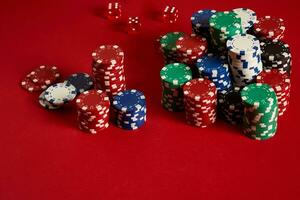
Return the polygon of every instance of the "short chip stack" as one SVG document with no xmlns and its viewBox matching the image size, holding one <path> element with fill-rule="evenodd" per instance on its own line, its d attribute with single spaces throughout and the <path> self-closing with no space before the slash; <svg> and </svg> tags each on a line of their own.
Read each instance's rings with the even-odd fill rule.
<svg viewBox="0 0 300 200">
<path fill-rule="evenodd" d="M 49 103 L 54 106 L 61 106 L 71 101 L 76 97 L 77 93 L 75 86 L 67 82 L 62 82 L 64 83 L 57 83 L 52 85 L 46 89 L 44 95 L 39 99 L 43 99 L 44 103 L 48 102 Z"/>
<path fill-rule="evenodd" d="M 247 33 L 247 31 L 251 29 L 255 23 L 256 23 L 257 19 L 256 13 L 252 10 L 247 8 L 235 8 L 237 9 L 233 9 L 232 11 L 237 14 L 238 17 L 241 18 L 241 22 L 243 33 Z"/>
<path fill-rule="evenodd" d="M 287 73 L 285 72 L 280 71 L 276 69 L 272 69 L 270 70 L 265 70 L 258 75 L 260 76 L 257 76 L 257 83 L 260 83 L 267 84 L 273 88 L 276 94 L 278 103 L 278 116 L 282 116 L 287 109 L 287 108 L 289 104 L 290 92 L 291 84 L 290 79 Z"/>
<path fill-rule="evenodd" d="M 178 62 L 178 55 L 176 46 L 176 42 L 180 37 L 184 35 L 184 33 L 180 32 L 170 32 L 160 38 L 160 49 L 164 57 L 165 62 L 166 64 Z"/>
<path fill-rule="evenodd" d="M 225 56 L 216 56 L 212 54 L 208 54 L 198 59 L 196 65 L 199 71 L 200 76 L 204 78 L 206 78 L 210 80 L 214 83 L 216 87 L 218 92 L 224 91 L 228 91 L 232 88 L 232 84 L 231 79 L 229 68 L 227 62 L 227 60 Z"/>
<path fill-rule="evenodd" d="M 291 74 L 291 54 L 290 50 L 289 45 L 279 40 L 265 40 L 260 43 L 262 52 L 262 61 L 265 69 L 270 69 L 275 68 L 281 71 L 288 72 L 286 73 Z"/>
<path fill-rule="evenodd" d="M 209 20 L 211 16 L 215 13 L 216 13 L 216 10 L 200 10 L 194 13 L 193 12 L 191 19 L 192 29 L 195 34 L 199 36 L 203 36 L 207 38 L 207 39 L 210 38 L 209 25 Z"/>
<path fill-rule="evenodd" d="M 227 39 L 228 39 L 238 34 L 239 34 L 243 33 L 242 24 L 241 25 L 241 20 L 236 13 L 227 11 L 223 12 L 217 12 L 211 16 L 210 20 L 209 21 L 210 29 L 211 41 L 214 50 L 221 53 L 225 51 L 226 49 L 226 43 Z"/>
<path fill-rule="evenodd" d="M 282 39 L 284 38 L 285 26 L 284 21 L 283 19 L 272 16 L 265 16 L 263 17 L 259 17 L 254 25 L 254 34 L 260 39 Z"/>
<path fill-rule="evenodd" d="M 183 87 L 184 98 L 185 110 L 186 122 L 191 125 L 203 128 L 207 127 L 212 124 L 216 121 L 216 116 L 217 94 L 217 90 L 213 82 L 207 79 L 200 78 L 198 79 L 194 79 L 186 83 Z"/>
<path fill-rule="evenodd" d="M 78 96 L 76 100 L 78 125 L 80 129 L 88 133 L 93 134 L 99 133 L 101 131 L 109 127 L 109 118 L 110 102 L 109 98 L 104 91 L 98 90 L 89 90 L 82 93 Z"/>
<path fill-rule="evenodd" d="M 60 77 L 60 74 L 57 67 L 55 66 L 43 65 L 36 68 L 27 75 L 26 76 L 21 82 L 21 87 L 30 92 L 33 92 L 45 90 L 48 86 L 57 82 Z"/>
<path fill-rule="evenodd" d="M 255 81 L 256 76 L 262 71 L 261 52 L 259 40 L 254 36 L 247 34 L 242 34 L 234 36 L 227 41 L 228 57 L 230 67 L 233 79 L 234 85 L 239 87 L 244 86 Z"/>
<path fill-rule="evenodd" d="M 228 122 L 232 124 L 241 124 L 243 120 L 244 107 L 242 101 L 239 87 L 234 87 L 231 91 L 227 92 L 228 91 L 224 91 L 221 93 L 219 93 L 218 100 L 219 111 L 220 111 L 222 117 Z"/>
<path fill-rule="evenodd" d="M 124 53 L 120 47 L 116 45 L 102 45 L 92 53 L 93 60 L 92 67 L 92 72 L 96 82 L 96 88 L 105 91 L 110 98 L 117 93 L 126 89 L 125 75 L 124 70 Z"/>
<path fill-rule="evenodd" d="M 277 128 L 278 106 L 276 94 L 272 88 L 266 84 L 256 83 L 245 86 L 241 92 L 241 96 L 244 106 L 245 106 L 243 120 L 243 130 L 244 134 L 254 139 L 261 140 L 267 139 L 272 137 L 275 135 Z"/>
<path fill-rule="evenodd" d="M 115 121 L 118 127 L 119 127 L 126 130 L 134 130 L 139 128 L 146 123 L 146 100 L 144 95 L 142 92 L 132 89 L 131 90 L 127 90 L 120 92 L 116 95 L 113 98 L 113 110 L 115 114 Z"/>
<path fill-rule="evenodd" d="M 192 79 L 192 73 L 191 69 L 187 65 L 180 63 L 173 63 L 167 65 L 161 69 L 160 73 L 162 89 L 162 96 L 161 103 L 164 108 L 169 111 L 179 112 L 184 110 L 183 96 L 182 87 L 184 84 Z"/>
</svg>

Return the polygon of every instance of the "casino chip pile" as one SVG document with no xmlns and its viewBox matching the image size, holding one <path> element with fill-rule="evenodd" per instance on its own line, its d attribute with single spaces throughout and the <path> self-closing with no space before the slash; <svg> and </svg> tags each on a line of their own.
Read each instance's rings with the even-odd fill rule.
<svg viewBox="0 0 300 200">
<path fill-rule="evenodd" d="M 42 65 L 37 68 L 36 67 L 33 71 L 26 75 L 26 76 L 21 82 L 21 87 L 30 92 L 35 92 L 44 90 L 50 85 L 55 83 L 59 80 L 60 76 L 60 74 L 57 67 L 55 66 Z"/>
<path fill-rule="evenodd" d="M 77 97 L 76 101 L 77 113 L 78 127 L 82 130 L 89 133 L 94 134 L 95 134 L 109 127 L 109 118 L 110 102 L 109 98 L 105 92 L 100 90 L 92 89 L 94 90 L 89 90 L 82 93 Z"/>
<path fill-rule="evenodd" d="M 284 22 L 281 18 L 266 16 L 257 17 L 256 13 L 252 10 L 247 8 L 237 8 L 230 11 L 220 11 L 204 9 L 193 13 L 191 19 L 192 35 L 181 32 L 170 32 L 161 37 L 160 42 L 161 50 L 167 64 L 171 62 L 173 65 L 165 65 L 160 72 L 162 83 L 162 107 L 169 111 L 185 111 L 187 123 L 204 128 L 216 121 L 216 110 L 219 116 L 229 123 L 241 126 L 245 134 L 250 137 L 259 140 L 267 139 L 275 135 L 277 127 L 277 117 L 285 114 L 289 103 L 291 85 L 290 80 L 292 60 L 289 45 L 282 41 L 285 30 Z M 216 94 L 206 98 L 201 97 L 206 94 L 200 89 L 208 86 L 216 89 Z M 174 65 L 184 65 L 191 68 L 193 79 L 186 77 L 187 70 L 179 71 Z M 195 95 L 199 99 L 191 101 Z M 174 80 L 177 84 L 174 90 Z M 217 109 L 215 109 L 215 102 L 217 102 Z M 212 101 L 204 103 L 208 99 Z M 189 87 L 196 85 L 193 89 Z M 167 51 L 166 47 L 172 50 Z M 191 92 L 193 97 L 189 96 Z"/>
<path fill-rule="evenodd" d="M 261 56 L 261 52 L 259 40 L 255 38 L 255 36 L 248 34 L 243 34 L 239 35 L 234 35 L 231 39 L 227 40 L 228 58 L 231 69 L 232 76 L 235 86 L 241 87 L 253 82 L 258 74 L 262 71 L 263 66 L 262 65 Z"/>
<path fill-rule="evenodd" d="M 124 68 L 124 52 L 119 46 L 115 45 L 102 45 L 92 53 L 93 60 L 92 65 L 92 73 L 95 80 L 95 84 L 96 88 L 105 91 L 110 98 L 111 98 L 119 92 L 126 89 L 125 75 Z"/>
<path fill-rule="evenodd" d="M 217 91 L 215 85 L 211 81 L 207 79 L 200 78 L 198 79 L 194 79 L 189 81 L 183 86 L 185 113 L 187 123 L 198 127 L 205 128 L 216 121 Z"/>
<path fill-rule="evenodd" d="M 120 92 L 116 95 L 113 98 L 112 107 L 113 105 L 113 110 L 115 115 L 115 119 L 117 126 L 123 129 L 130 130 L 134 130 L 139 128 L 145 124 L 146 120 L 146 102 L 144 94 L 142 92 L 135 90 L 131 89 L 133 90 L 127 90 Z"/>
<path fill-rule="evenodd" d="M 241 97 L 244 105 L 245 106 L 243 120 L 243 130 L 244 134 L 248 136 L 257 140 L 264 140 L 272 137 L 276 134 L 277 127 L 278 105 L 276 95 L 273 89 L 269 85 L 265 84 L 258 83 L 254 83 L 246 86 L 242 89 L 241 93 Z"/>
<path fill-rule="evenodd" d="M 184 84 L 192 79 L 192 72 L 190 68 L 186 65 L 182 63 L 172 63 L 167 65 L 161 69 L 160 74 L 162 90 L 162 94 L 161 103 L 164 108 L 170 111 L 178 112 L 184 110 L 184 106 L 183 95 L 182 87 Z"/>
</svg>

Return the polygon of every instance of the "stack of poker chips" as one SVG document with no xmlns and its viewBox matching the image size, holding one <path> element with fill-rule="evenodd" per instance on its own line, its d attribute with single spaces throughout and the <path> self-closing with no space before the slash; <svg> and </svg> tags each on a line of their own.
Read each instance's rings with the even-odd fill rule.
<svg viewBox="0 0 300 200">
<path fill-rule="evenodd" d="M 224 91 L 228 91 L 232 88 L 232 84 L 231 79 L 229 68 L 227 62 L 227 60 L 225 56 L 216 56 L 212 54 L 208 54 L 198 59 L 196 65 L 199 71 L 201 77 L 206 78 L 212 81 L 215 85 L 217 89 L 218 93 Z"/>
<path fill-rule="evenodd" d="M 93 60 L 92 65 L 92 73 L 95 79 L 95 84 L 96 88 L 105 91 L 110 98 L 117 93 L 126 89 L 126 86 L 124 70 L 124 53 L 120 47 L 116 45 L 102 45 L 92 53 Z"/>
<path fill-rule="evenodd" d="M 230 67 L 233 79 L 234 85 L 239 87 L 244 86 L 253 82 L 254 82 L 256 77 L 262 70 L 261 52 L 259 40 L 255 37 L 251 35 L 247 34 L 242 34 L 234 36 L 227 41 L 228 57 Z"/>
<path fill-rule="evenodd" d="M 73 73 L 75 74 L 71 74 L 65 81 L 69 82 L 71 84 L 76 87 L 77 93 L 78 94 L 79 94 L 85 91 L 90 90 L 93 86 L 94 84 L 93 79 L 89 74 L 85 73 Z"/>
<path fill-rule="evenodd" d="M 241 96 L 244 106 L 245 106 L 243 120 L 243 131 L 245 135 L 254 139 L 258 140 L 262 140 L 270 138 L 274 136 L 276 132 L 277 128 L 278 108 L 277 98 L 274 91 L 271 87 L 266 84 L 257 83 L 253 83 L 244 87 L 241 92 Z"/>
<path fill-rule="evenodd" d="M 290 79 L 287 73 L 276 69 L 267 70 L 269 69 L 267 69 L 260 73 L 257 77 L 257 83 L 267 84 L 273 88 L 276 94 L 278 103 L 278 115 L 281 116 L 285 113 L 289 104 L 291 83 Z"/>
<path fill-rule="evenodd" d="M 115 121 L 118 127 L 128 130 L 134 130 L 139 128 L 146 123 L 146 100 L 144 95 L 142 92 L 132 89 L 131 90 L 127 90 L 120 92 L 116 95 L 113 97 L 113 101 L 112 103 L 113 109 L 115 116 Z"/>
<path fill-rule="evenodd" d="M 57 67 L 55 66 L 54 66 L 43 65 L 36 68 L 24 77 L 21 82 L 21 87 L 26 90 L 30 92 L 33 92 L 45 90 L 48 86 L 53 84 L 57 82 L 60 77 L 60 74 Z"/>
<path fill-rule="evenodd" d="M 182 87 L 184 84 L 192 79 L 192 73 L 191 69 L 187 65 L 180 63 L 173 63 L 167 65 L 161 69 L 160 73 L 162 89 L 162 94 L 161 103 L 163 107 L 164 108 L 169 111 L 179 112 L 184 110 L 184 106 L 183 95 Z"/>
<path fill-rule="evenodd" d="M 71 101 L 76 97 L 77 93 L 75 86 L 67 82 L 62 82 L 64 83 L 57 83 L 52 85 L 45 90 L 45 92 L 40 95 L 39 101 L 42 106 L 42 101 L 47 107 L 45 108 L 51 109 L 55 109 Z"/>
<path fill-rule="evenodd" d="M 252 10 L 247 8 L 235 8 L 237 9 L 233 9 L 232 11 L 237 14 L 238 17 L 241 18 L 241 22 L 242 28 L 243 33 L 247 33 L 247 31 L 251 30 L 251 29 L 255 23 L 256 23 L 257 19 L 256 13 Z"/>
<path fill-rule="evenodd" d="M 193 12 L 191 19 L 192 29 L 195 34 L 199 36 L 203 36 L 207 38 L 208 39 L 210 38 L 209 25 L 209 20 L 211 16 L 215 13 L 216 13 L 216 10 L 200 10 L 194 13 Z"/>
<path fill-rule="evenodd" d="M 184 63 L 190 66 L 193 66 L 196 62 L 197 59 L 201 57 L 207 52 L 208 48 L 208 44 L 206 38 L 202 36 L 197 36 L 196 34 L 186 35 L 188 34 L 181 36 L 176 42 L 176 47 L 178 55 L 178 61 L 182 63 Z M 194 67 L 192 70 L 195 69 Z"/>
<path fill-rule="evenodd" d="M 289 45 L 279 40 L 264 40 L 259 44 L 261 45 L 262 55 L 262 61 L 265 69 L 270 69 L 275 68 L 281 71 L 287 72 L 289 75 L 291 72 L 291 54 L 290 50 Z"/>
<path fill-rule="evenodd" d="M 217 90 L 213 82 L 207 79 L 200 78 L 198 79 L 194 79 L 186 83 L 183 87 L 185 111 L 186 122 L 191 125 L 203 128 L 207 127 L 212 124 L 216 121 L 216 117 L 217 95 Z"/>
<path fill-rule="evenodd" d="M 110 102 L 109 98 L 104 91 L 98 90 L 96 90 L 92 89 L 94 90 L 89 90 L 82 93 L 78 96 L 76 100 L 77 112 L 77 116 L 78 126 L 81 130 L 91 134 L 96 134 L 105 129 L 109 127 L 109 118 Z"/>
<path fill-rule="evenodd" d="M 240 93 L 240 89 L 239 87 L 235 87 L 230 91 L 221 91 L 223 92 L 219 93 L 218 100 L 219 111 L 220 111 L 222 117 L 228 122 L 232 124 L 240 124 L 242 123 L 244 108 L 241 97 Z"/>
<path fill-rule="evenodd" d="M 160 45 L 160 49 L 162 53 L 166 64 L 178 62 L 178 55 L 176 47 L 176 42 L 180 37 L 184 35 L 184 33 L 180 32 L 171 32 L 162 36 L 159 41 Z"/>
<path fill-rule="evenodd" d="M 217 12 L 210 17 L 209 23 L 210 27 L 211 43 L 213 45 L 213 49 L 218 52 L 223 54 L 226 49 L 226 41 L 230 38 L 238 34 L 244 33 L 243 32 L 241 22 L 241 18 L 239 18 L 237 14 L 233 12 L 226 11 L 224 12 Z"/>
<path fill-rule="evenodd" d="M 254 34 L 260 39 L 274 39 L 279 40 L 284 38 L 285 27 L 283 19 L 272 16 L 265 16 L 258 18 L 256 23 L 254 25 Z"/>
</svg>

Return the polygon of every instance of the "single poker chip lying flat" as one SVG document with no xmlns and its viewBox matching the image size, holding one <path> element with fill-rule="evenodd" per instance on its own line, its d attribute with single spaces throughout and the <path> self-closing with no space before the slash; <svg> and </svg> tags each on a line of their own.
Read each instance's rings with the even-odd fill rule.
<svg viewBox="0 0 300 200">
<path fill-rule="evenodd" d="M 45 85 L 40 85 L 33 82 L 32 81 L 29 76 L 26 76 L 21 82 L 21 87 L 30 92 L 42 91 L 43 90 L 47 88 L 47 86 Z"/>
<path fill-rule="evenodd" d="M 76 73 L 71 75 L 65 80 L 67 81 L 71 84 L 76 87 L 77 91 L 77 93 L 81 93 L 92 88 L 94 83 L 93 84 L 93 80 L 91 76 L 85 73 Z"/>
<path fill-rule="evenodd" d="M 36 83 L 41 84 L 50 85 L 56 82 L 60 76 L 60 74 L 57 67 L 55 66 L 49 66 L 43 65 L 35 69 L 30 73 L 30 77 L 33 82 Z"/>
<path fill-rule="evenodd" d="M 45 99 L 49 102 L 54 105 L 61 105 L 67 103 L 75 98 L 77 94 L 76 89 L 73 85 L 67 82 L 63 82 L 65 83 L 58 83 L 51 86 L 45 91 Z"/>
<path fill-rule="evenodd" d="M 57 106 L 52 104 L 45 99 L 45 91 L 44 91 L 40 94 L 39 99 L 39 104 L 43 107 L 47 109 L 52 110 L 58 109 L 62 106 Z"/>
</svg>

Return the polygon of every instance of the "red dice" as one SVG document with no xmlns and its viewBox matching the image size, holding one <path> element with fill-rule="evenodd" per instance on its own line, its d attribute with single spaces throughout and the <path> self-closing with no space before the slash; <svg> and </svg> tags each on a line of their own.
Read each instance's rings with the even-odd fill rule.
<svg viewBox="0 0 300 200">
<path fill-rule="evenodd" d="M 108 19 L 112 20 L 116 20 L 120 18 L 121 16 L 121 12 L 122 12 L 120 3 L 116 2 L 111 2 L 108 4 L 107 17 Z"/>
<path fill-rule="evenodd" d="M 163 22 L 168 23 L 175 23 L 177 21 L 178 17 L 178 9 L 176 7 L 172 6 L 166 6 L 163 12 L 162 18 L 163 20 Z"/>
<path fill-rule="evenodd" d="M 141 24 L 139 17 L 129 17 L 128 20 L 128 32 L 136 32 L 140 30 Z"/>
</svg>

